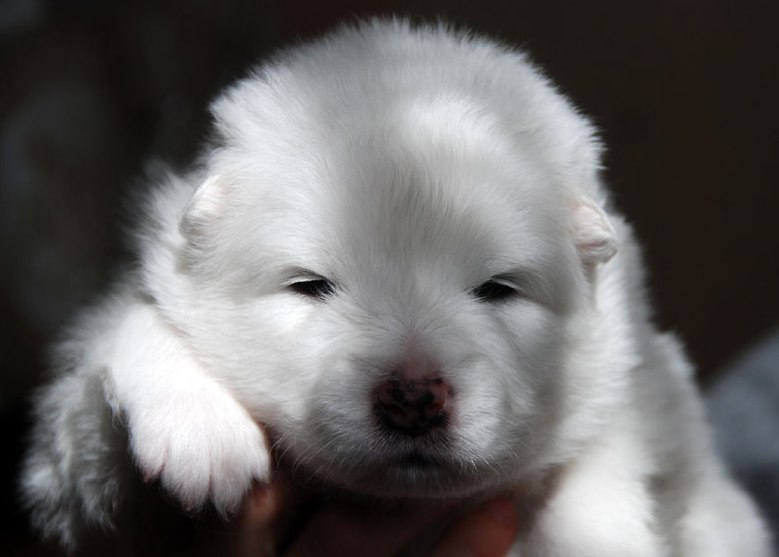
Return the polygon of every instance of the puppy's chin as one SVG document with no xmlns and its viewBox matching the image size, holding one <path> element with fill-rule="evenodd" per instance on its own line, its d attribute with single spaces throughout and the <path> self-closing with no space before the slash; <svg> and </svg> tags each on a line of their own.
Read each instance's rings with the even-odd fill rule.
<svg viewBox="0 0 779 557">
<path fill-rule="evenodd" d="M 364 456 L 342 464 L 334 463 L 309 463 L 302 467 L 305 473 L 317 477 L 320 482 L 355 494 L 388 499 L 448 499 L 468 496 L 509 483 L 505 478 L 499 478 L 493 466 L 461 461 L 422 450 L 410 450 L 390 455 Z"/>
<path fill-rule="evenodd" d="M 394 462 L 388 462 L 357 477 L 349 478 L 349 489 L 356 492 L 386 498 L 421 499 L 445 499 L 469 496 L 492 487 L 491 482 L 485 481 L 485 477 L 477 472 L 468 470 L 461 464 L 437 462 L 415 455 L 409 455 Z"/>
</svg>

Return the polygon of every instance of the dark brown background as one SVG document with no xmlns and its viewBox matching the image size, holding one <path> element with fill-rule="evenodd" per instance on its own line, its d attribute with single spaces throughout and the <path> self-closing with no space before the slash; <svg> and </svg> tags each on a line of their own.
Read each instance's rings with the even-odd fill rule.
<svg viewBox="0 0 779 557">
<path fill-rule="evenodd" d="M 132 189 L 145 161 L 156 156 L 184 165 L 207 131 L 206 104 L 222 86 L 243 73 L 247 65 L 278 46 L 321 32 L 336 22 L 359 15 L 395 12 L 423 18 L 442 17 L 522 46 L 601 128 L 608 147 L 607 176 L 620 206 L 634 222 L 645 245 L 660 324 L 681 333 L 705 383 L 743 349 L 779 323 L 779 192 L 775 184 L 779 137 L 779 4 L 773 0 L 545 1 L 330 1 L 252 2 L 248 0 L 138 1 L 2 0 L 0 10 L 0 262 L 0 436 L 12 451 L 0 467 L 0 554 L 37 555 L 40 549 L 23 543 L 28 537 L 13 494 L 13 478 L 25 428 L 26 397 L 42 376 L 42 350 L 73 309 L 106 284 L 114 261 L 126 255 L 119 237 L 122 201 Z"/>
</svg>

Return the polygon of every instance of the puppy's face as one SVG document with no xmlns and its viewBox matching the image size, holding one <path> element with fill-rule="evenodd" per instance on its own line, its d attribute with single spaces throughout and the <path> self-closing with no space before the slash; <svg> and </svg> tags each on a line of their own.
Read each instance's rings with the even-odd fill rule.
<svg viewBox="0 0 779 557">
<path fill-rule="evenodd" d="M 197 289 L 188 328 L 199 352 L 257 418 L 266 424 L 280 453 L 321 478 L 357 491 L 396 496 L 433 496 L 463 494 L 501 484 L 544 465 L 556 449 L 557 429 L 565 411 L 571 322 L 579 312 L 586 290 L 582 259 L 576 248 L 574 204 L 555 182 L 554 172 L 508 141 L 485 132 L 478 120 L 443 118 L 428 123 L 411 114 L 390 129 L 373 122 L 370 133 L 352 129 L 325 142 L 320 135 L 279 136 L 270 156 L 227 148 L 212 164 L 217 170 L 196 193 L 182 224 L 188 243 L 185 265 Z"/>
</svg>

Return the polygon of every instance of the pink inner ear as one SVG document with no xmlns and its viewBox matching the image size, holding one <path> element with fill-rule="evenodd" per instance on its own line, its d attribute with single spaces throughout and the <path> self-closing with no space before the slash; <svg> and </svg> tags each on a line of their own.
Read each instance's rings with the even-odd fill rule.
<svg viewBox="0 0 779 557">
<path fill-rule="evenodd" d="M 217 174 L 208 177 L 195 191 L 187 205 L 179 225 L 179 229 L 185 236 L 189 237 L 198 230 L 206 226 L 213 219 L 222 213 L 225 202 L 225 189 Z"/>
<path fill-rule="evenodd" d="M 590 198 L 583 198 L 575 209 L 574 216 L 574 230 L 576 246 L 584 262 L 591 265 L 608 262 L 617 252 L 617 245 L 616 232 L 607 215 Z"/>
</svg>

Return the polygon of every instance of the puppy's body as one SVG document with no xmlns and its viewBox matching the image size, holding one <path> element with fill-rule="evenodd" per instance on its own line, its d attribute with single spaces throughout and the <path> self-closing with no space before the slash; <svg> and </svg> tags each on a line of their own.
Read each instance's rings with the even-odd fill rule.
<svg viewBox="0 0 779 557">
<path fill-rule="evenodd" d="M 124 502 L 129 467 L 125 448 L 144 477 L 155 477 L 188 508 L 210 501 L 219 511 L 234 511 L 253 481 L 269 479 L 268 443 L 256 423 L 264 424 L 280 451 L 313 476 L 351 491 L 386 498 L 437 498 L 475 496 L 516 487 L 518 504 L 536 501 L 516 549 L 522 556 L 768 556 L 767 537 L 749 501 L 727 478 L 713 454 L 689 368 L 674 338 L 654 331 L 643 291 L 640 259 L 630 229 L 610 205 L 598 177 L 599 149 L 591 128 L 520 54 L 439 28 L 412 29 L 399 21 L 346 28 L 323 40 L 286 53 L 228 91 L 213 106 L 218 137 L 198 168 L 183 176 L 165 175 L 148 200 L 139 238 L 139 264 L 104 301 L 82 317 L 60 349 L 55 382 L 40 394 L 38 420 L 23 477 L 23 488 L 38 527 L 72 547 L 84 523 L 110 524 Z"/>
</svg>

